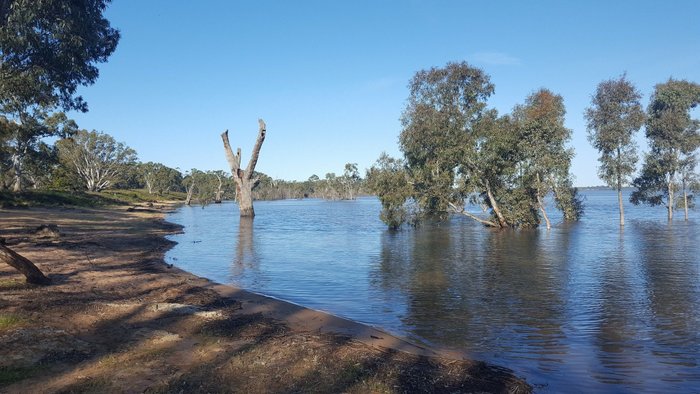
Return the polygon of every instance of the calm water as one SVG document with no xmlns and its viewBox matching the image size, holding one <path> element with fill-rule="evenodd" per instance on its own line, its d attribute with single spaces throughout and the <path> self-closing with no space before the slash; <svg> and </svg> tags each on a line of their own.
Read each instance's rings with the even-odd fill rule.
<svg viewBox="0 0 700 394">
<path fill-rule="evenodd" d="M 618 224 L 616 195 L 609 191 L 586 191 L 586 215 L 580 223 L 555 225 L 551 230 L 490 231 L 462 216 L 397 232 L 388 232 L 378 218 L 380 207 L 377 199 L 331 202 L 317 200 L 256 202 L 256 220 L 239 222 L 237 205 L 230 203 L 200 207 L 182 207 L 167 219 L 185 226 L 185 233 L 171 238 L 179 243 L 166 256 L 167 261 L 198 275 L 367 323 L 420 342 L 458 349 L 474 357 L 511 368 L 543 392 L 605 391 L 610 392 L 700 392 L 700 214 L 692 211 L 690 221 L 684 222 L 681 211 L 677 220 L 668 225 L 663 208 L 627 206 L 627 226 L 621 231 Z"/>
</svg>

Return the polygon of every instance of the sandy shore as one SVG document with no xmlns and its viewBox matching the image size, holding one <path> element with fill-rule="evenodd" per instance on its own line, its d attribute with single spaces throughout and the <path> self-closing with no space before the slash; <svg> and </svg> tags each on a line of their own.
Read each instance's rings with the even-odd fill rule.
<svg viewBox="0 0 700 394">
<path fill-rule="evenodd" d="M 361 392 L 529 392 L 531 387 L 504 369 L 465 359 L 460 354 L 425 349 L 371 327 L 229 286 L 217 284 L 163 263 L 163 254 L 173 245 L 163 237 L 181 229 L 163 220 L 164 210 L 138 210 L 127 212 L 126 207 L 105 210 L 63 209 L 0 210 L 0 237 L 6 238 L 8 246 L 36 263 L 54 282 L 48 287 L 29 286 L 10 266 L 0 265 L 0 392 Z M 31 230 L 48 223 L 58 225 L 60 236 L 33 234 Z"/>
</svg>

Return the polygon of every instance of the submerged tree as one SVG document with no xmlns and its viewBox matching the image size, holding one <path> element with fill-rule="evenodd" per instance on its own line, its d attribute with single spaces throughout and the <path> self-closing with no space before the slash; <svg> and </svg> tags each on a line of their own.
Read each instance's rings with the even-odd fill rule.
<svg viewBox="0 0 700 394">
<path fill-rule="evenodd" d="M 599 162 L 599 176 L 608 186 L 617 190 L 618 198 L 620 226 L 624 226 L 624 212 L 622 196 L 622 187 L 629 183 L 634 172 L 636 163 L 638 159 L 637 148 L 633 138 L 635 133 L 639 131 L 645 120 L 645 115 L 640 102 L 641 95 L 632 83 L 623 75 L 618 79 L 601 82 L 592 98 L 591 106 L 586 109 L 585 116 L 587 120 L 588 138 L 591 143 L 600 153 Z"/>
<path fill-rule="evenodd" d="M 494 87 L 489 78 L 482 70 L 471 66 L 465 62 L 449 63 L 443 68 L 434 68 L 417 72 L 409 84 L 410 93 L 407 106 L 401 117 L 403 128 L 399 138 L 401 150 L 404 154 L 407 170 L 413 184 L 415 202 L 425 214 L 443 216 L 454 207 L 463 206 L 461 197 L 454 187 L 458 168 L 462 160 L 470 155 L 476 144 L 473 135 L 474 125 L 481 117 L 486 106 L 486 99 L 493 93 Z"/>
<path fill-rule="evenodd" d="M 647 112 L 646 135 L 649 141 L 650 151 L 645 157 L 645 161 L 640 175 L 634 180 L 633 185 L 636 189 L 629 198 L 633 204 L 645 203 L 652 206 L 665 205 L 667 209 L 667 216 L 669 221 L 673 219 L 673 212 L 676 205 L 676 193 L 679 181 L 678 177 L 690 179 L 688 175 L 694 172 L 696 151 L 700 145 L 700 121 L 691 117 L 691 109 L 700 104 L 700 85 L 688 81 L 671 79 L 667 82 L 656 86 Z M 684 195 L 684 201 L 688 202 L 688 196 Z"/>
<path fill-rule="evenodd" d="M 516 107 L 513 116 L 498 116 L 497 111 L 486 109 L 486 101 L 495 89 L 484 72 L 464 63 L 449 63 L 443 68 L 434 68 L 416 73 L 409 85 L 410 93 L 407 106 L 401 118 L 403 129 L 400 136 L 400 147 L 405 156 L 404 169 L 410 191 L 405 200 L 410 200 L 421 214 L 443 217 L 452 212 L 459 213 L 487 226 L 496 228 L 537 226 L 540 222 L 540 212 L 550 226 L 542 200 L 549 192 L 554 193 L 558 208 L 564 212 L 565 220 L 576 220 L 582 212 L 582 205 L 572 184 L 569 169 L 573 152 L 565 147 L 572 132 L 563 125 L 565 112 L 562 98 L 544 89 L 529 96 L 524 105 Z M 381 200 L 386 198 L 391 204 L 384 206 L 385 210 L 392 206 L 396 213 L 386 223 L 396 228 L 396 218 L 401 218 L 398 197 L 389 187 L 377 188 L 376 182 L 369 181 Z M 372 175 L 375 179 L 399 173 L 395 163 L 390 163 L 387 158 L 380 158 Z M 465 199 L 491 212 L 491 218 L 485 218 L 465 209 Z M 381 170 L 391 164 L 392 171 Z"/>
<path fill-rule="evenodd" d="M 520 167 L 523 173 L 522 186 L 532 190 L 537 207 L 540 211 L 548 229 L 552 227 L 543 201 L 548 194 L 553 193 L 558 206 L 563 212 L 566 220 L 577 220 L 581 212 L 581 203 L 571 185 L 570 165 L 574 150 L 567 149 L 565 145 L 571 138 L 571 130 L 565 127 L 564 123 L 565 109 L 562 97 L 546 89 L 542 89 L 528 96 L 524 105 L 518 106 L 514 109 L 514 116 L 518 131 L 520 158 Z"/>
<path fill-rule="evenodd" d="M 404 162 L 402 160 L 393 158 L 383 152 L 377 161 L 367 172 L 367 186 L 370 191 L 378 196 L 382 205 L 382 211 L 379 218 L 392 229 L 396 229 L 407 220 L 409 212 L 406 206 L 406 202 L 412 194 L 412 188 L 409 182 Z"/>
<path fill-rule="evenodd" d="M 223 141 L 226 157 L 231 169 L 232 177 L 236 185 L 236 194 L 239 205 L 240 217 L 254 217 L 252 190 L 260 180 L 253 176 L 258 159 L 260 150 L 266 135 L 266 123 L 261 119 L 259 119 L 259 133 L 248 164 L 245 170 L 241 168 L 241 149 L 237 148 L 237 153 L 234 155 L 230 145 L 227 130 L 221 135 Z"/>
</svg>

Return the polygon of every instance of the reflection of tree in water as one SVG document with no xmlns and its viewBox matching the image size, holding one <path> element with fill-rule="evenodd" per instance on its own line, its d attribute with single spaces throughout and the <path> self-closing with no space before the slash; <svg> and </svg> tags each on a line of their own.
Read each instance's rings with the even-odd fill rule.
<svg viewBox="0 0 700 394">
<path fill-rule="evenodd" d="M 628 226 L 619 228 L 618 238 L 609 249 L 599 247 L 601 254 L 593 263 L 599 264 L 600 278 L 597 278 L 600 304 L 599 317 L 594 320 L 596 327 L 593 342 L 598 348 L 597 357 L 603 368 L 602 373 L 592 372 L 592 376 L 604 383 L 632 385 L 640 383 L 639 377 L 627 372 L 634 372 L 648 364 L 645 358 L 643 344 L 636 339 L 643 335 L 644 325 L 641 317 L 645 312 L 645 305 L 638 263 L 626 238 L 634 236 L 634 230 Z M 632 238 L 631 243 L 636 241 Z"/>
<path fill-rule="evenodd" d="M 506 349 L 522 348 L 539 353 L 561 353 L 564 302 L 562 295 L 568 274 L 559 272 L 565 270 L 568 241 L 566 234 L 556 239 L 544 242 L 539 238 L 548 236 L 536 231 L 490 231 L 463 220 L 452 220 L 448 223 L 429 223 L 404 234 L 384 236 L 382 240 L 380 283 L 383 291 L 402 291 L 408 303 L 403 321 L 416 335 L 431 341 L 462 348 L 494 352 Z"/>
<path fill-rule="evenodd" d="M 254 242 L 254 233 L 253 229 L 254 223 L 253 218 L 249 217 L 241 217 L 239 224 L 238 239 L 236 249 L 236 254 L 233 261 L 232 268 L 232 274 L 236 277 L 244 275 L 247 270 L 251 270 L 258 271 L 259 267 L 258 259 L 255 251 Z"/>
<path fill-rule="evenodd" d="M 674 223 L 667 225 L 641 225 L 635 228 L 641 235 L 641 268 L 644 274 L 649 307 L 647 324 L 651 330 L 650 334 L 653 339 L 652 354 L 657 358 L 646 362 L 656 362 L 674 366 L 671 373 L 678 379 L 683 374 L 686 381 L 693 379 L 697 385 L 700 380 L 700 370 L 698 366 L 700 350 L 700 286 L 697 281 L 700 276 L 700 268 L 698 264 L 698 246 L 694 237 L 693 228 L 683 224 Z"/>
</svg>

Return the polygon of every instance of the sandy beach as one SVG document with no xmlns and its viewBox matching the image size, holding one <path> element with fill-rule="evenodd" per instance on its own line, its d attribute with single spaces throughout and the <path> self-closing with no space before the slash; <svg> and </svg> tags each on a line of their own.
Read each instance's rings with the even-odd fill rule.
<svg viewBox="0 0 700 394">
<path fill-rule="evenodd" d="M 150 208 L 72 209 L 48 209 L 0 210 L 0 235 L 12 249 L 33 261 L 53 282 L 45 287 L 25 284 L 23 277 L 7 265 L 0 265 L 0 392 L 17 393 L 38 392 L 340 392 L 529 392 L 532 388 L 505 369 L 466 359 L 464 354 L 421 347 L 377 329 L 331 315 L 200 278 L 163 262 L 163 255 L 173 244 L 164 237 L 182 229 L 163 220 L 168 205 Z M 32 231 L 42 224 L 57 224 L 60 234 L 36 234 Z"/>
</svg>

